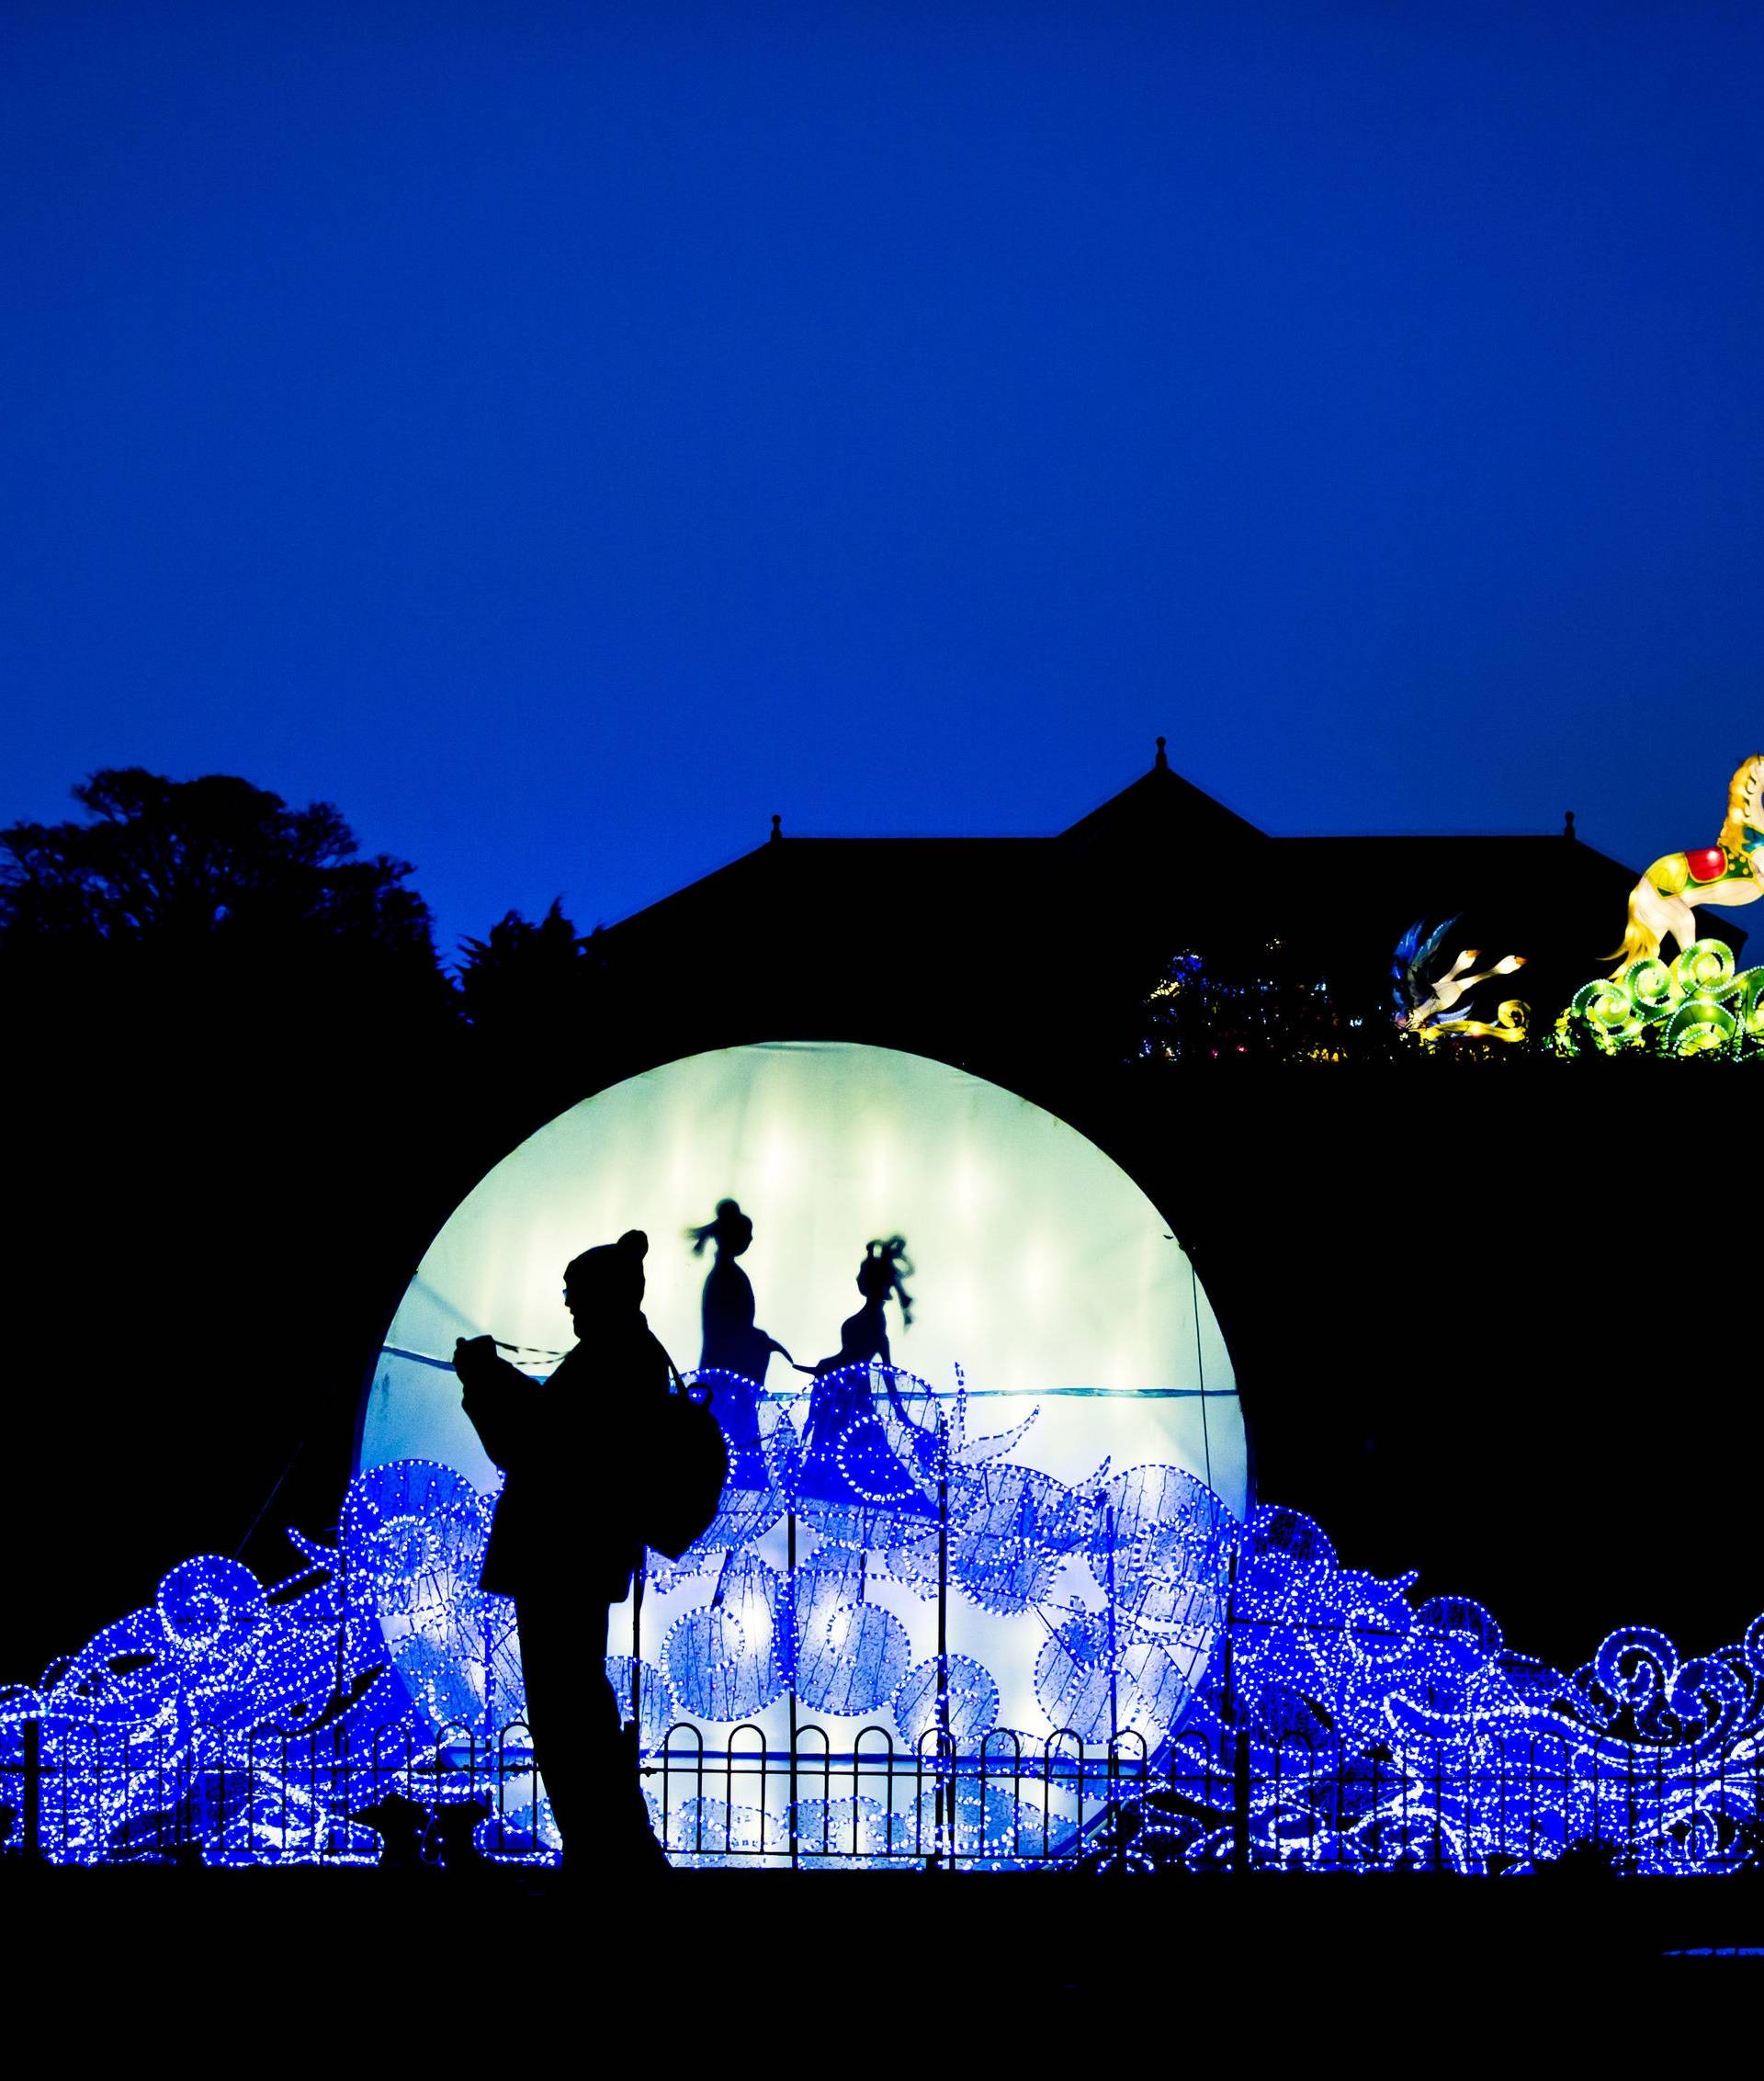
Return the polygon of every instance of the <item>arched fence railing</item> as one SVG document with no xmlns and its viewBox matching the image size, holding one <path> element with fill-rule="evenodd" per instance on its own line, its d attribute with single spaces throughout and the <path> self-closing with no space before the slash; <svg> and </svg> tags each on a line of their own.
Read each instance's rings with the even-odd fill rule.
<svg viewBox="0 0 1764 2081">
<path fill-rule="evenodd" d="M 736 1725 L 713 1747 L 699 1725 L 680 1722 L 640 1759 L 653 1827 L 677 1865 L 811 1869 L 919 1865 L 950 1869 L 1429 1869 L 1496 1873 L 1575 1857 L 1621 1872 L 1697 1871 L 1764 1863 L 1764 1752 L 1754 1739 L 1688 1756 L 1544 1735 L 1483 1743 L 1375 1744 L 1353 1756 L 1302 1735 L 1252 1739 L 1216 1729 L 1150 1750 L 1136 1732 L 1090 1745 L 1067 1729 L 1038 1738 L 998 1728 L 967 1749 L 933 1729 L 910 1745 L 874 1723 L 845 1733 L 808 1723 L 781 1749 L 756 1723 Z M 356 1736 L 347 1727 L 56 1725 L 29 1721 L 0 1730 L 0 1855 L 57 1862 L 196 1860 L 224 1863 L 360 1863 L 482 1859 L 548 1862 L 553 1840 L 526 1724 L 447 1726 L 424 1738 L 407 1726 Z"/>
</svg>

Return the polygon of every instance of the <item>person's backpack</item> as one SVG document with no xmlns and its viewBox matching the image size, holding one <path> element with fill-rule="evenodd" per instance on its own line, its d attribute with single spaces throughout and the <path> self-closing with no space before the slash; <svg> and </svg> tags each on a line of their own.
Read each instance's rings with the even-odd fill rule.
<svg viewBox="0 0 1764 2081">
<path fill-rule="evenodd" d="M 655 1479 L 639 1526 L 646 1546 L 675 1561 L 708 1529 L 716 1515 L 729 1470 L 725 1436 L 711 1407 L 711 1389 L 702 1385 L 686 1386 L 670 1357 L 668 1363 L 673 1385 L 658 1409 L 653 1468 Z"/>
</svg>

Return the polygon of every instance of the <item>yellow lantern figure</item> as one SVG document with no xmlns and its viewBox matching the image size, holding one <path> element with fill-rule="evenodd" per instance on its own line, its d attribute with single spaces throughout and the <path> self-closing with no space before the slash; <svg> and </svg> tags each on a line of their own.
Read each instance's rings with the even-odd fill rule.
<svg viewBox="0 0 1764 2081">
<path fill-rule="evenodd" d="M 1693 910 L 1702 904 L 1742 907 L 1764 896 L 1764 752 L 1745 760 L 1731 779 L 1725 820 L 1714 846 L 1668 854 L 1655 861 L 1638 881 L 1629 898 L 1627 929 L 1621 947 L 1610 957 L 1625 972 L 1636 962 L 1658 956 L 1668 933 L 1677 943 L 1680 958 L 1698 938 Z"/>
</svg>

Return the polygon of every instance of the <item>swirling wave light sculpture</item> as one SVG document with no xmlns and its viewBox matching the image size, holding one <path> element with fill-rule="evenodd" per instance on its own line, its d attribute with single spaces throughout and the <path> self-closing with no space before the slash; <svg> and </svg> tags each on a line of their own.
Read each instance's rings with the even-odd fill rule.
<svg viewBox="0 0 1764 2081">
<path fill-rule="evenodd" d="M 1242 1521 L 1183 1469 L 1137 1466 L 1080 1492 L 966 1443 L 963 1410 L 914 1453 L 936 1497 L 929 1541 L 889 1517 L 874 1549 L 824 1537 L 782 1571 L 729 1533 L 765 1514 L 741 1497 L 670 1574 L 704 1600 L 608 1669 L 628 1713 L 636 1677 L 646 1754 L 677 1763 L 680 1717 L 739 1731 L 787 1696 L 805 1770 L 727 1779 L 728 1796 L 688 1775 L 662 1819 L 680 1860 L 878 1863 L 938 1851 L 999 1866 L 1087 1860 L 1097 1867 L 1244 1863 L 1315 1869 L 1428 1866 L 1495 1873 L 1590 1849 L 1635 1872 L 1724 1872 L 1764 1860 L 1764 1615 L 1738 1644 L 1688 1660 L 1657 1631 L 1622 1629 L 1570 1676 L 1513 1653 L 1483 1607 L 1345 1567 L 1313 1520 L 1263 1507 Z M 470 1482 L 430 1462 L 374 1467 L 350 1484 L 335 1547 L 296 1537 L 304 1566 L 268 1589 L 238 1563 L 201 1555 L 170 1573 L 153 1603 L 112 1624 L 34 1686 L 0 1691 L 0 1755 L 16 1849 L 28 1769 L 55 1792 L 34 1825 L 43 1856 L 67 1863 L 193 1853 L 218 1862 L 370 1861 L 380 1855 L 387 1773 L 431 1809 L 470 1795 L 499 1809 L 479 1835 L 505 1854 L 546 1857 L 549 1826 L 523 1744 L 521 1666 L 510 1604 L 475 1587 L 491 1511 Z M 970 1655 L 919 1653 L 909 1628 L 874 1592 L 904 1582 L 930 1622 L 963 1603 L 1030 1619 L 1045 1635 L 1034 1675 L 1052 1738 L 1001 1728 L 994 1673 Z M 778 1514 L 806 1526 L 799 1457 L 769 1458 Z M 853 1768 L 832 1772 L 824 1720 L 856 1715 Z M 460 1752 L 504 1765 L 458 1776 Z"/>
<path fill-rule="evenodd" d="M 1572 1055 L 1592 1050 L 1608 1055 L 1645 1047 L 1675 1057 L 1719 1054 L 1736 1057 L 1755 1057 L 1764 1049 L 1764 968 L 1737 969 L 1734 954 L 1723 941 L 1696 940 L 1670 963 L 1657 954 L 1634 959 L 1611 976 L 1583 985 L 1557 1023 L 1555 1042 L 1558 1052 Z"/>
</svg>

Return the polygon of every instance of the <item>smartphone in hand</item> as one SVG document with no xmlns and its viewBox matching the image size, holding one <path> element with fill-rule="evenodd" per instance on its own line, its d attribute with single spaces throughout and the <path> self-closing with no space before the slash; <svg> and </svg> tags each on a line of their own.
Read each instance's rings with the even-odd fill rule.
<svg viewBox="0 0 1764 2081">
<path fill-rule="evenodd" d="M 491 1365 L 500 1363 L 495 1340 L 492 1336 L 485 1334 L 471 1339 L 457 1338 L 453 1364 L 457 1375 L 465 1383 L 475 1377 L 481 1377 Z"/>
</svg>

